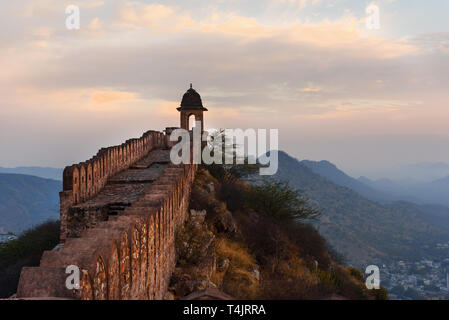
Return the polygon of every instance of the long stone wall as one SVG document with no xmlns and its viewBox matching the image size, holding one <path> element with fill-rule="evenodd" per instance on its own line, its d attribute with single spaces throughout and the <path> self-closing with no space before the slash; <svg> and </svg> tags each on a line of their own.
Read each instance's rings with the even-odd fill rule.
<svg viewBox="0 0 449 320">
<path fill-rule="evenodd" d="M 87 161 L 67 167 L 63 170 L 63 190 L 60 194 L 61 239 L 63 242 L 67 235 L 67 221 L 68 209 L 72 206 L 83 202 L 93 197 L 104 187 L 108 180 L 108 178 L 129 167 L 144 156 L 151 150 L 165 147 L 167 144 L 167 138 L 162 132 L 152 131 L 148 131 L 138 139 L 131 139 L 120 145 L 107 148 L 100 149 L 96 155 Z"/>
<path fill-rule="evenodd" d="M 61 249 L 44 252 L 39 267 L 29 267 L 22 270 L 17 294 L 18 298 L 39 298 L 51 297 L 92 300 L 119 299 L 162 299 L 167 290 L 170 277 L 176 264 L 175 239 L 176 230 L 183 224 L 187 216 L 191 187 L 197 169 L 197 165 L 174 165 L 169 162 L 167 137 L 160 132 L 147 132 L 141 139 L 128 140 L 126 144 L 101 150 L 93 160 L 64 169 L 64 189 L 61 193 L 61 235 L 65 243 Z M 81 274 L 80 288 L 71 290 L 66 288 L 66 268 L 71 265 L 79 267 Z"/>
</svg>

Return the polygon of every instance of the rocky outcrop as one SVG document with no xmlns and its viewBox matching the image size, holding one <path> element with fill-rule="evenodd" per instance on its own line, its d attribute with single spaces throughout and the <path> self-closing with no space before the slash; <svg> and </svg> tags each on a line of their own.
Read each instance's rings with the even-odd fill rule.
<svg viewBox="0 0 449 320">
<path fill-rule="evenodd" d="M 257 264 L 249 257 L 250 264 L 242 263 L 234 254 L 246 256 L 246 252 L 239 251 L 240 247 L 235 251 L 227 245 L 235 243 L 231 240 L 227 241 L 226 237 L 235 238 L 240 236 L 237 224 L 231 212 L 227 210 L 225 204 L 217 199 L 216 190 L 213 179 L 207 171 L 201 169 L 197 175 L 192 191 L 190 215 L 184 227 L 178 234 L 176 238 L 176 250 L 178 254 L 177 265 L 171 279 L 169 289 L 178 299 L 188 299 L 196 297 L 209 297 L 208 292 L 221 292 L 220 297 L 230 297 L 225 290 L 239 281 L 251 288 L 258 285 L 260 278 L 260 274 Z"/>
<path fill-rule="evenodd" d="M 205 222 L 206 210 L 200 211 L 190 210 L 190 217 L 182 230 L 177 234 L 176 241 L 177 265 L 171 279 L 169 291 L 173 293 L 176 298 L 181 298 L 193 292 L 216 286 L 211 280 L 216 268 L 215 243 L 215 235 L 210 230 L 208 226 Z"/>
</svg>

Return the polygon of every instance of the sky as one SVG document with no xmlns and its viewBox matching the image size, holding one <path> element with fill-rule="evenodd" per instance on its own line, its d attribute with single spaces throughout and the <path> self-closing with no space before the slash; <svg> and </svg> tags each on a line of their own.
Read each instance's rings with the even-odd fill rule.
<svg viewBox="0 0 449 320">
<path fill-rule="evenodd" d="M 328 0 L 273 0 L 109 1 L 18 0 L 0 1 L 0 166 L 42 166 L 61 167 L 86 160 L 103 147 L 119 144 L 150 129 L 158 130 L 179 125 L 178 106 L 191 81 L 209 110 L 205 115 L 205 128 L 279 128 L 279 148 L 300 159 L 329 160 L 353 176 L 373 176 L 382 168 L 416 162 L 449 162 L 449 0 Z M 80 7 L 80 30 L 67 30 L 66 24 L 68 4 Z M 379 9 L 380 29 L 368 29 L 366 23 L 368 5 L 376 5 Z"/>
</svg>

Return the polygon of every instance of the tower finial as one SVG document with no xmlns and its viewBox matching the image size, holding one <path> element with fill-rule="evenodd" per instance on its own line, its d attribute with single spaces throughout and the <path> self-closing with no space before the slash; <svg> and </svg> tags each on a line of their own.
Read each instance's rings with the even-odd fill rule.
<svg viewBox="0 0 449 320">
<path fill-rule="evenodd" d="M 192 89 L 192 83 L 190 83 L 190 89 Z"/>
</svg>

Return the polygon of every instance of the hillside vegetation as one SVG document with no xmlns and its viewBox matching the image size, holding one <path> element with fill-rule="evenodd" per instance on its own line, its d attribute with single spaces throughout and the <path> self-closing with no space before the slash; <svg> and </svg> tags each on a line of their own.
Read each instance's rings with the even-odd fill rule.
<svg viewBox="0 0 449 320">
<path fill-rule="evenodd" d="M 16 292 L 21 270 L 24 266 L 38 266 L 44 250 L 52 250 L 59 242 L 59 221 L 49 221 L 34 228 L 26 231 L 19 237 L 15 240 L 5 243 L 0 243 L 0 298 L 5 298 L 10 296 Z"/>
<path fill-rule="evenodd" d="M 191 217 L 183 230 L 178 233 L 177 240 L 178 263 L 171 282 L 170 291 L 175 298 L 180 298 L 194 291 L 208 287 L 217 287 L 225 293 L 237 298 L 246 299 L 365 299 L 387 298 L 385 289 L 367 290 L 364 284 L 362 275 L 359 270 L 341 265 L 338 261 L 338 256 L 331 253 L 325 239 L 306 221 L 319 215 L 314 206 L 301 194 L 284 183 L 268 182 L 254 187 L 228 173 L 221 174 L 213 169 L 214 177 L 206 169 L 201 169 L 197 174 L 192 191 L 190 207 Z"/>
</svg>

